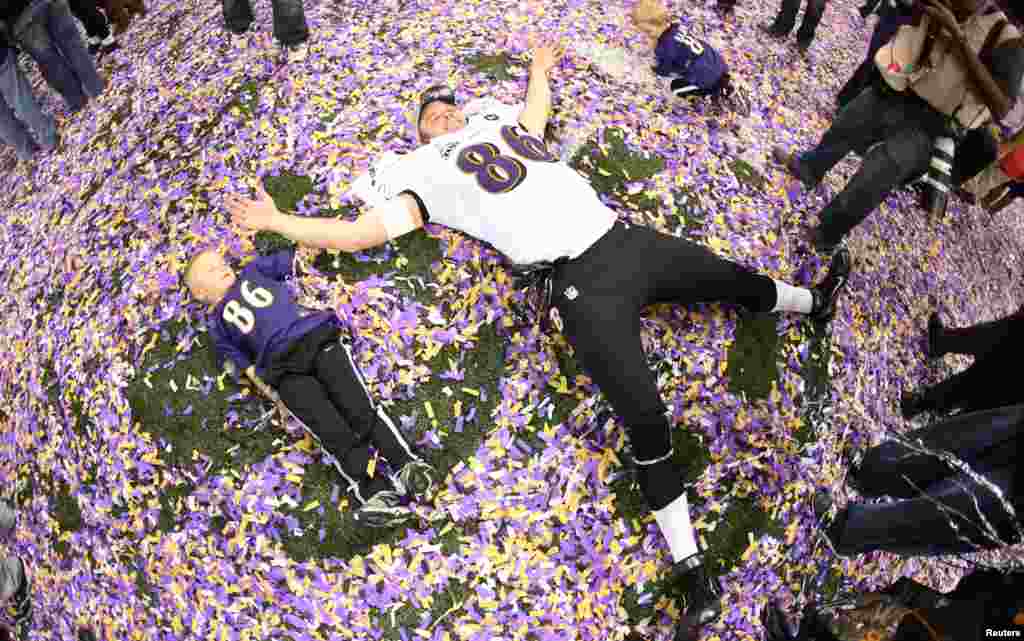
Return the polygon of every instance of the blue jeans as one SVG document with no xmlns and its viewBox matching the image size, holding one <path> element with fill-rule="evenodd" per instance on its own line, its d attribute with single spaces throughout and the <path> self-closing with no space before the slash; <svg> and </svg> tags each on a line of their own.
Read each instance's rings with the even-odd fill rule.
<svg viewBox="0 0 1024 641">
<path fill-rule="evenodd" d="M 105 83 L 99 76 L 93 61 L 79 32 L 66 0 L 34 0 L 15 22 L 13 32 L 17 44 L 35 60 L 48 84 L 61 95 L 71 111 L 77 111 L 85 105 L 88 99 L 98 97 L 105 88 Z"/>
<path fill-rule="evenodd" d="M 272 0 L 274 37 L 283 45 L 287 46 L 299 44 L 307 40 L 309 33 L 303 9 L 302 0 Z M 247 30 L 254 19 L 252 8 L 250 0 L 223 0 L 223 12 L 227 29 L 235 33 L 241 33 Z"/>
<path fill-rule="evenodd" d="M 852 503 L 845 508 L 846 519 L 835 541 L 839 553 L 847 555 L 883 550 L 898 554 L 923 556 L 964 553 L 998 545 L 988 538 L 980 526 L 979 509 L 1004 541 L 1015 539 L 1016 524 L 993 493 L 966 475 L 950 467 L 938 457 L 916 453 L 898 442 L 890 441 L 869 450 L 855 474 L 856 482 L 867 496 L 889 495 L 900 499 L 889 503 Z M 1024 439 L 1024 406 L 1020 405 L 960 415 L 904 435 L 911 443 L 919 440 L 929 449 L 950 453 L 969 464 L 971 468 L 1001 490 L 1021 519 L 1019 489 L 1015 485 L 1017 448 Z M 945 514 L 935 503 L 960 513 L 966 517 Z"/>
<path fill-rule="evenodd" d="M 56 145 L 56 132 L 53 118 L 42 112 L 32 92 L 31 87 L 17 64 L 17 51 L 8 48 L 4 61 L 0 65 L 0 132 L 0 139 L 14 147 L 21 160 L 29 160 L 40 147 L 51 149 Z M 30 127 L 40 144 L 36 144 L 30 134 Z"/>
</svg>

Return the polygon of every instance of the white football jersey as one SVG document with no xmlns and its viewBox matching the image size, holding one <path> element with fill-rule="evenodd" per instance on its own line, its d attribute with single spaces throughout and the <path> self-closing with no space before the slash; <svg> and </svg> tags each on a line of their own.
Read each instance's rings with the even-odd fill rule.
<svg viewBox="0 0 1024 641">
<path fill-rule="evenodd" d="M 490 98 L 466 105 L 467 126 L 458 132 L 441 136 L 406 155 L 386 154 L 352 186 L 357 195 L 372 206 L 408 190 L 420 198 L 430 222 L 442 224 L 487 242 L 517 265 L 580 255 L 610 229 L 618 216 L 601 202 L 590 184 L 549 150 L 543 142 L 517 123 L 523 105 L 508 106 Z"/>
</svg>

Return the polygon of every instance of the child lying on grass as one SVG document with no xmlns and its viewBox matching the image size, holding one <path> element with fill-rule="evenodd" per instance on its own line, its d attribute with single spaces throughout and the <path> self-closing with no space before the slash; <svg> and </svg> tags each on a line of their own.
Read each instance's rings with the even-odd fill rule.
<svg viewBox="0 0 1024 641">
<path fill-rule="evenodd" d="M 427 496 L 434 487 L 434 468 L 415 455 L 394 422 L 373 401 L 347 347 L 342 340 L 334 312 L 309 310 L 298 306 L 283 280 L 292 274 L 293 250 L 255 259 L 237 275 L 218 252 L 204 251 L 193 258 L 185 273 L 186 286 L 197 299 L 214 306 L 208 324 L 219 358 L 228 360 L 252 379 L 259 389 L 273 398 L 273 387 L 282 403 L 337 460 L 336 466 L 355 501 L 361 505 L 355 518 L 371 527 L 391 527 L 409 519 L 414 514 L 401 504 L 402 495 Z M 371 443 L 397 472 L 393 477 L 368 475 Z"/>
</svg>

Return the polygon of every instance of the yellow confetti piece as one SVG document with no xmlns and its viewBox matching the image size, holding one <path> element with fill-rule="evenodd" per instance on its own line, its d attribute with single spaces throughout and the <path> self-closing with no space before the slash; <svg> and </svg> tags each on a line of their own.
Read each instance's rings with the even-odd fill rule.
<svg viewBox="0 0 1024 641">
<path fill-rule="evenodd" d="M 377 458 L 376 456 L 369 460 L 367 467 L 367 476 L 373 479 L 377 463 Z"/>
<path fill-rule="evenodd" d="M 424 405 L 428 416 L 431 420 L 435 420 L 435 414 L 431 403 L 429 400 L 424 402 Z"/>
<path fill-rule="evenodd" d="M 320 506 L 320 504 L 319 500 L 313 500 L 302 509 L 305 511 L 310 511 Z"/>
</svg>

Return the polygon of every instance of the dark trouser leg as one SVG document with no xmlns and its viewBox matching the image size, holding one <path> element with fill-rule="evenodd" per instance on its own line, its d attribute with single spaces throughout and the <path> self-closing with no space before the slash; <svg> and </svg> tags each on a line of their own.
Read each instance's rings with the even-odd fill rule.
<svg viewBox="0 0 1024 641">
<path fill-rule="evenodd" d="M 933 137 L 923 130 L 909 127 L 887 137 L 882 143 L 871 148 L 866 154 L 858 170 L 845 187 L 821 212 L 821 230 L 827 243 L 836 244 L 851 230 L 866 218 L 884 199 L 891 190 L 927 169 L 933 150 Z"/>
<path fill-rule="evenodd" d="M 287 46 L 301 43 L 308 39 L 309 33 L 303 7 L 302 0 L 272 0 L 274 29 L 275 38 L 283 45 Z"/>
<path fill-rule="evenodd" d="M 52 0 L 46 11 L 48 31 L 52 40 L 56 45 L 64 59 L 80 83 L 86 95 L 95 98 L 102 94 L 105 88 L 105 81 L 99 76 L 92 56 L 89 52 L 73 18 L 66 0 Z"/>
<path fill-rule="evenodd" d="M 37 64 L 41 74 L 50 86 L 61 95 L 71 111 L 79 111 L 86 103 L 87 99 L 80 81 L 60 51 L 47 26 L 48 18 L 47 10 L 43 9 L 31 22 L 24 25 L 16 32 L 15 37 L 20 48 L 30 55 Z M 77 32 L 74 37 L 79 38 Z"/>
<path fill-rule="evenodd" d="M 225 27 L 230 31 L 236 33 L 242 33 L 246 31 L 254 20 L 254 15 L 252 9 L 250 0 L 222 0 L 223 13 L 225 22 Z"/>
<path fill-rule="evenodd" d="M 970 180 L 998 159 L 999 144 L 987 127 L 979 127 L 968 131 L 957 147 L 951 175 L 952 184 L 958 186 Z"/>
<path fill-rule="evenodd" d="M 288 374 L 280 378 L 277 388 L 278 394 L 285 405 L 324 446 L 338 460 L 338 471 L 349 485 L 349 490 L 360 504 L 381 489 L 387 489 L 390 484 L 378 473 L 373 480 L 368 478 L 367 471 L 370 455 L 368 443 L 360 439 L 331 401 L 323 385 L 314 376 Z"/>
<path fill-rule="evenodd" d="M 990 367 L 986 367 L 981 363 L 975 363 L 963 371 L 953 375 L 941 382 L 925 389 L 923 393 L 922 408 L 939 412 L 948 412 L 958 408 L 963 408 L 969 404 L 977 406 L 981 398 L 987 394 L 987 387 L 993 383 L 993 375 L 1002 375 L 1000 371 L 995 371 Z"/>
<path fill-rule="evenodd" d="M 84 26 L 89 37 L 103 39 L 110 35 L 110 29 L 109 24 L 104 16 L 98 9 L 95 0 L 68 0 L 69 7 L 72 13 Z"/>
<path fill-rule="evenodd" d="M 877 73 L 877 69 L 872 59 L 868 58 L 859 66 L 840 90 L 837 95 L 836 102 L 840 108 L 844 107 L 851 102 L 854 98 L 871 85 L 874 80 Z"/>
<path fill-rule="evenodd" d="M 801 0 L 782 0 L 780 6 L 780 10 L 770 28 L 776 33 L 781 34 L 787 34 L 793 29 L 796 20 L 796 16 L 800 6 Z"/>
<path fill-rule="evenodd" d="M 825 10 L 826 0 L 807 0 L 807 6 L 801 26 L 797 33 L 797 39 L 798 43 L 808 44 L 812 42 L 818 25 L 822 18 Z"/>
<path fill-rule="evenodd" d="M 958 475 L 938 482 L 927 489 L 927 496 L 877 504 L 850 504 L 845 510 L 845 523 L 834 539 L 838 553 L 852 555 L 881 550 L 908 556 L 913 555 L 923 556 L 969 552 L 978 547 L 987 548 L 1000 547 L 1009 518 L 999 501 L 989 489 L 981 486 L 965 475 Z M 1011 467 L 985 471 L 984 476 L 1004 493 L 1009 492 L 1014 472 Z M 998 530 L 990 534 L 983 525 L 982 516 Z"/>
<path fill-rule="evenodd" d="M 1015 442 L 1019 424 L 1024 421 L 1024 405 L 958 415 L 903 435 L 903 440 L 913 443 L 917 448 L 951 453 L 973 466 L 989 451 Z M 919 453 L 895 440 L 890 440 L 868 450 L 861 464 L 854 472 L 857 483 L 865 496 L 889 496 L 910 498 L 919 495 L 918 488 L 925 487 L 954 474 L 955 470 L 937 456 Z"/>
<path fill-rule="evenodd" d="M 944 328 L 938 342 L 941 353 L 971 354 L 977 357 L 982 357 L 998 351 L 1003 352 L 1010 351 L 1019 353 L 1024 335 L 1024 315 L 1019 311 L 1011 315 L 994 321 L 963 328 Z"/>
<path fill-rule="evenodd" d="M 18 68 L 16 52 L 10 48 L 3 62 L 0 62 L 0 139 L 14 147 L 17 154 L 22 160 L 30 160 L 39 148 L 29 131 L 29 127 L 35 130 L 35 134 L 45 146 L 52 146 L 55 136 L 54 120 L 42 112 L 27 80 Z"/>
<path fill-rule="evenodd" d="M 338 342 L 334 342 L 319 352 L 314 363 L 314 372 L 323 385 L 331 402 L 346 418 L 348 422 L 358 433 L 366 435 L 385 459 L 397 470 L 415 457 L 410 446 L 395 423 L 381 408 L 373 403 L 362 377 L 346 348 Z"/>
<path fill-rule="evenodd" d="M 891 107 L 891 98 L 882 95 L 873 87 L 860 93 L 838 114 L 816 147 L 799 157 L 798 161 L 817 182 L 821 181 L 828 172 L 851 151 L 861 148 L 866 148 L 881 139 L 884 130 L 880 122 L 880 114 Z"/>
</svg>

